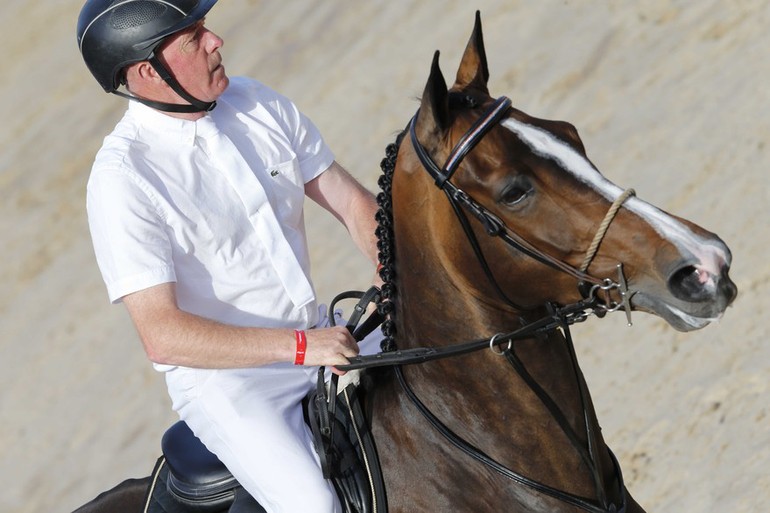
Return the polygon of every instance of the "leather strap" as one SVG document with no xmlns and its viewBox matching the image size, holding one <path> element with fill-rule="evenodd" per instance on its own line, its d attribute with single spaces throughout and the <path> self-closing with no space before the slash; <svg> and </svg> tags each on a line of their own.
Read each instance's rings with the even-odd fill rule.
<svg viewBox="0 0 770 513">
<path fill-rule="evenodd" d="M 546 265 L 575 277 L 578 281 L 600 285 L 603 281 L 541 251 L 508 228 L 504 222 L 452 183 L 450 179 L 456 171 L 463 159 L 480 141 L 510 110 L 511 100 L 506 97 L 500 97 L 495 101 L 453 148 L 446 162 L 442 168 L 438 166 L 418 139 L 416 132 L 416 124 L 419 112 L 413 117 L 409 125 L 410 139 L 419 159 L 423 166 L 434 179 L 437 186 L 445 192 L 454 209 L 458 212 L 457 204 L 461 205 L 480 221 L 489 235 L 499 237 L 512 247 L 532 258 Z M 467 224 L 462 227 L 470 240 L 472 231 Z M 496 281 L 487 267 L 485 272 L 489 280 L 495 284 Z M 503 294 L 506 301 L 513 305 L 507 297 Z M 500 286 L 494 285 L 498 291 Z"/>
</svg>

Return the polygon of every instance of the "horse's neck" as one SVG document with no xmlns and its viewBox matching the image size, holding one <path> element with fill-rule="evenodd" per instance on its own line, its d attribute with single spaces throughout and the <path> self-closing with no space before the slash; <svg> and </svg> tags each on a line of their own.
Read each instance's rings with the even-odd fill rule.
<svg viewBox="0 0 770 513">
<path fill-rule="evenodd" d="M 442 412 L 454 412 L 457 416 L 445 419 L 449 427 L 509 468 L 554 487 L 590 497 L 596 494 L 594 482 L 581 451 L 590 446 L 597 448 L 599 473 L 611 480 L 612 469 L 582 374 L 573 363 L 569 348 L 560 332 L 553 332 L 541 339 L 518 341 L 515 346 L 515 353 L 529 375 L 554 403 L 571 431 L 569 436 L 546 405 L 506 359 L 486 350 L 474 354 L 407 368 L 405 372 L 409 383 L 430 408 Z M 496 309 L 469 295 L 464 295 L 438 270 L 429 273 L 404 271 L 399 288 L 398 348 L 446 345 L 472 340 L 515 329 L 521 325 L 521 317 Z M 584 477 L 576 479 L 576 469 L 582 469 Z"/>
</svg>

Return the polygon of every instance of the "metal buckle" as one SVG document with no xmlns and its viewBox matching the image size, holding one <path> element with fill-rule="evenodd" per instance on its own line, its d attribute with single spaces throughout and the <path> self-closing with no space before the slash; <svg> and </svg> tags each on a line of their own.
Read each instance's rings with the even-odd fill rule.
<svg viewBox="0 0 770 513">
<path fill-rule="evenodd" d="M 603 303 L 597 303 L 594 309 L 599 310 L 605 313 L 614 312 L 622 309 L 626 312 L 627 324 L 629 327 L 633 325 L 631 314 L 631 305 L 630 300 L 637 291 L 629 291 L 627 281 L 623 271 L 623 263 L 617 264 L 618 278 L 618 282 L 614 282 L 608 278 L 604 280 L 602 284 L 593 285 L 589 293 L 589 298 L 603 300 Z M 611 291 L 617 291 L 620 297 L 620 302 L 613 301 Z M 602 298 L 598 297 L 600 292 L 602 293 Z"/>
</svg>

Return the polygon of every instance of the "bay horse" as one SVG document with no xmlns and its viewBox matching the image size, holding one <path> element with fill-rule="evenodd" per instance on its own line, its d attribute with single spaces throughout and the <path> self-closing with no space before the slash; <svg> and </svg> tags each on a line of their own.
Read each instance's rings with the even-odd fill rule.
<svg viewBox="0 0 770 513">
<path fill-rule="evenodd" d="M 569 324 L 616 310 L 643 311 L 659 316 L 680 331 L 696 330 L 719 318 L 735 298 L 738 290 L 728 276 L 731 252 L 717 236 L 688 221 L 670 215 L 612 184 L 591 163 L 575 128 L 566 122 L 537 119 L 511 107 L 508 98 L 491 98 L 488 89 L 489 74 L 479 13 L 452 87 L 448 89 L 436 53 L 418 112 L 384 159 L 378 230 L 382 278 L 383 354 L 352 359 L 349 368 L 372 367 L 375 385 L 366 398 L 387 492 L 387 507 L 376 512 L 644 512 L 625 488 L 619 463 L 606 445 L 569 334 Z M 76 511 L 80 512 L 137 511 L 149 478 L 125 482 Z"/>
<path fill-rule="evenodd" d="M 719 238 L 692 223 L 659 210 L 606 180 L 589 160 L 575 127 L 565 122 L 537 119 L 513 108 L 507 98 L 493 99 L 488 92 L 489 75 L 479 13 L 452 87 L 448 89 L 436 53 L 419 110 L 382 167 L 393 166 L 392 178 L 382 178 L 380 228 L 383 293 L 389 303 L 385 345 L 405 353 L 425 344 L 450 351 L 457 343 L 482 337 L 490 340 L 489 350 L 399 367 L 381 377 L 372 400 L 373 434 L 380 452 L 390 512 L 643 512 L 624 487 L 619 465 L 605 443 L 567 329 L 546 329 L 527 337 L 504 337 L 549 316 L 556 309 L 603 297 L 594 307 L 611 310 L 639 310 L 659 316 L 680 331 L 699 329 L 720 316 L 736 297 L 737 289 L 728 276 L 732 253 Z"/>
</svg>

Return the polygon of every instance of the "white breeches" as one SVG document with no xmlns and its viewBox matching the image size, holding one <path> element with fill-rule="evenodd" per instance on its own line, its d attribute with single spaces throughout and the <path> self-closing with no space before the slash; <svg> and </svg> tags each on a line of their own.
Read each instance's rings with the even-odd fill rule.
<svg viewBox="0 0 770 513">
<path fill-rule="evenodd" d="M 332 484 L 323 478 L 309 428 L 304 421 L 301 402 L 316 385 L 318 367 L 298 367 L 287 363 L 248 369 L 211 370 L 176 368 L 165 374 L 174 409 L 206 447 L 219 458 L 247 491 L 270 513 L 341 513 L 341 508 Z M 360 343 L 361 354 L 377 353 L 382 335 L 378 328 Z"/>
</svg>

